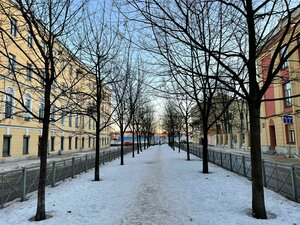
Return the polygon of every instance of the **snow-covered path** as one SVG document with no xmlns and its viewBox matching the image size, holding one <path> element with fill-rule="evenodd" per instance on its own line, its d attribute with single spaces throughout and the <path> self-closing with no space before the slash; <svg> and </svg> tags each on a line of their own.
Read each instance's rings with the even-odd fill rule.
<svg viewBox="0 0 300 225">
<path fill-rule="evenodd" d="M 93 171 L 80 175 L 75 179 L 65 182 L 54 188 L 47 188 L 46 209 L 53 217 L 41 222 L 31 222 L 27 220 L 35 214 L 36 199 L 35 194 L 27 202 L 17 202 L 5 208 L 0 211 L 0 225 L 20 224 L 59 225 L 63 224 L 82 225 L 192 225 L 277 225 L 300 225 L 300 204 L 292 202 L 273 192 L 266 190 L 266 205 L 270 219 L 266 220 L 256 220 L 249 215 L 251 204 L 251 185 L 250 181 L 210 164 L 210 174 L 206 175 L 201 173 L 201 160 L 194 157 L 189 162 L 185 160 L 186 152 L 180 154 L 163 145 L 149 148 L 132 160 L 130 154 L 125 157 L 125 166 L 119 166 L 119 159 L 101 167 L 102 182 L 92 182 Z"/>
</svg>

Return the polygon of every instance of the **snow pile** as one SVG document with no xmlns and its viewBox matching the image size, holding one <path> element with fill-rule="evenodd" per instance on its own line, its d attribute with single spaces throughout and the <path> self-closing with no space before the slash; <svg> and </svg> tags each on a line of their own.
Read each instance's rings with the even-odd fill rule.
<svg viewBox="0 0 300 225">
<path fill-rule="evenodd" d="M 101 168 L 102 181 L 93 183 L 93 171 L 80 175 L 75 179 L 65 182 L 54 188 L 47 188 L 46 209 L 53 217 L 41 222 L 31 222 L 27 220 L 35 214 L 36 200 L 35 193 L 32 198 L 25 202 L 18 202 L 0 210 L 0 224 L 6 225 L 15 224 L 47 224 L 97 225 L 187 225 L 191 224 L 198 225 L 225 225 L 230 224 L 253 225 L 300 224 L 300 205 L 290 201 L 272 191 L 266 190 L 266 205 L 270 219 L 266 220 L 258 220 L 251 217 L 251 185 L 250 181 L 210 164 L 210 174 L 205 175 L 200 172 L 202 167 L 200 159 L 193 157 L 191 162 L 185 160 L 186 154 L 173 151 L 165 145 L 152 147 L 144 151 L 133 160 L 130 155 L 125 156 L 125 166 L 119 166 L 119 159 Z"/>
</svg>

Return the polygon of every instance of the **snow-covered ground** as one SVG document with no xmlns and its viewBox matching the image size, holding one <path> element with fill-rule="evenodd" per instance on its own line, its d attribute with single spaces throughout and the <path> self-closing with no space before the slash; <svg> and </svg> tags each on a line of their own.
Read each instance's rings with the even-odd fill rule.
<svg viewBox="0 0 300 225">
<path fill-rule="evenodd" d="M 35 194 L 28 201 L 15 203 L 5 208 L 0 211 L 0 225 L 44 224 L 101 225 L 185 225 L 193 224 L 198 225 L 278 225 L 300 225 L 300 204 L 288 200 L 272 191 L 266 190 L 266 206 L 269 216 L 269 220 L 258 220 L 251 217 L 251 182 L 245 179 L 211 164 L 210 169 L 211 173 L 207 175 L 201 173 L 202 164 L 198 158 L 192 157 L 192 161 L 185 161 L 185 152 L 180 153 L 173 151 L 166 145 L 150 147 L 132 160 L 130 154 L 125 157 L 125 166 L 120 166 L 118 160 L 101 167 L 102 181 L 98 182 L 91 181 L 93 176 L 93 171 L 78 176 L 74 179 L 63 183 L 54 188 L 47 188 L 46 201 L 47 212 L 53 216 L 45 221 L 37 222 L 31 222 L 27 220 L 35 215 L 36 199 Z"/>
</svg>

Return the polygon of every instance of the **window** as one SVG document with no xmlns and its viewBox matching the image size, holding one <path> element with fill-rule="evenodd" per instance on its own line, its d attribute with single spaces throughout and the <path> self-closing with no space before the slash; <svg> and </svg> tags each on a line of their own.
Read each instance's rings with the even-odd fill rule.
<svg viewBox="0 0 300 225">
<path fill-rule="evenodd" d="M 76 79 L 80 78 L 82 76 L 82 72 L 80 70 L 76 70 Z"/>
<path fill-rule="evenodd" d="M 86 127 L 85 126 L 85 117 L 86 116 L 82 115 L 82 128 Z"/>
<path fill-rule="evenodd" d="M 69 150 L 73 149 L 72 148 L 72 137 L 70 135 L 68 139 L 69 141 L 68 145 L 69 143 Z"/>
<path fill-rule="evenodd" d="M 13 89 L 9 87 L 9 88 L 6 89 L 5 104 L 5 118 L 12 118 L 13 112 L 13 97 L 14 93 Z"/>
<path fill-rule="evenodd" d="M 54 151 L 55 149 L 55 137 L 53 136 L 51 136 L 51 151 Z"/>
<path fill-rule="evenodd" d="M 88 129 L 91 129 L 91 124 L 92 122 L 91 117 L 89 117 Z"/>
<path fill-rule="evenodd" d="M 46 74 L 45 76 L 45 71 L 40 71 L 39 75 L 40 77 L 40 82 L 43 86 L 45 84 L 45 80 L 46 76 L 45 78 Z"/>
<path fill-rule="evenodd" d="M 3 150 L 2 154 L 4 158 L 5 157 L 10 156 L 11 148 L 11 137 L 13 136 L 9 135 L 4 135 L 3 138 Z"/>
<path fill-rule="evenodd" d="M 24 135 L 23 138 L 23 152 L 24 156 L 25 154 L 29 154 L 29 142 L 30 136 L 26 135 Z"/>
<path fill-rule="evenodd" d="M 72 127 L 72 114 L 70 112 L 69 117 L 69 127 Z"/>
<path fill-rule="evenodd" d="M 82 149 L 84 149 L 85 145 L 85 139 L 86 138 L 82 137 Z"/>
<path fill-rule="evenodd" d="M 34 46 L 31 44 L 33 44 L 33 40 L 32 36 L 30 32 L 28 32 L 27 39 L 27 46 L 31 48 Z"/>
<path fill-rule="evenodd" d="M 73 65 L 71 63 L 69 66 L 69 77 L 72 78 L 73 70 Z"/>
<path fill-rule="evenodd" d="M 79 126 L 79 114 L 76 114 L 75 121 L 75 127 L 78 128 Z"/>
<path fill-rule="evenodd" d="M 55 107 L 53 104 L 51 107 L 51 112 L 50 119 L 51 123 L 54 123 L 55 121 Z"/>
<path fill-rule="evenodd" d="M 32 81 L 32 64 L 29 64 L 28 62 L 27 67 L 27 81 Z"/>
<path fill-rule="evenodd" d="M 46 55 L 45 49 L 46 51 L 46 46 L 44 42 L 42 42 L 41 45 L 42 53 L 43 51 Z"/>
<path fill-rule="evenodd" d="M 281 60 L 285 60 L 284 61 L 282 65 L 281 69 L 286 69 L 288 66 L 288 60 L 287 59 L 283 59 L 287 56 L 288 53 L 287 48 L 287 46 L 284 46 L 281 50 L 280 55 L 281 53 Z"/>
<path fill-rule="evenodd" d="M 292 99 L 290 98 L 291 96 L 291 85 L 290 81 L 288 81 L 283 84 L 284 98 L 285 98 L 284 101 L 284 107 L 287 108 L 291 107 L 292 105 Z"/>
<path fill-rule="evenodd" d="M 62 82 L 61 86 L 61 90 L 64 92 L 66 92 L 68 88 L 67 84 L 64 82 Z"/>
<path fill-rule="evenodd" d="M 8 69 L 10 73 L 14 73 L 16 68 L 16 56 L 12 54 L 9 54 L 9 62 Z"/>
<path fill-rule="evenodd" d="M 65 113 L 63 110 L 61 113 L 61 125 L 64 125 L 65 123 Z"/>
<path fill-rule="evenodd" d="M 66 70 L 66 61 L 63 60 L 61 63 L 61 73 L 64 74 Z"/>
<path fill-rule="evenodd" d="M 29 121 L 31 116 L 29 112 L 31 111 L 32 105 L 32 100 L 31 95 L 27 94 L 25 94 L 24 99 L 24 101 L 25 111 L 23 116 L 25 121 Z"/>
<path fill-rule="evenodd" d="M 78 149 L 78 137 L 75 137 L 75 149 Z"/>
<path fill-rule="evenodd" d="M 39 119 L 40 117 L 39 122 L 42 123 L 43 122 L 44 114 L 44 103 L 41 99 L 39 102 Z"/>
<path fill-rule="evenodd" d="M 289 135 L 288 141 L 289 139 L 289 143 L 292 143 L 290 144 L 295 143 L 295 134 L 294 130 L 289 130 L 288 133 L 289 131 L 288 135 Z"/>
<path fill-rule="evenodd" d="M 64 150 L 64 136 L 61 136 L 61 145 L 60 149 L 63 150 Z"/>
<path fill-rule="evenodd" d="M 88 147 L 91 148 L 91 137 L 89 137 L 88 142 Z"/>
<path fill-rule="evenodd" d="M 10 17 L 10 34 L 16 37 L 17 35 L 17 20 L 16 19 L 12 17 L 11 19 Z"/>
</svg>

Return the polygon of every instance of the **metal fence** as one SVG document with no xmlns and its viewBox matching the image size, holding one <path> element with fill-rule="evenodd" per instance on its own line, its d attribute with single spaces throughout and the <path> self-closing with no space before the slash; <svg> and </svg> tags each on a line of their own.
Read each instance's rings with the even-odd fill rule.
<svg viewBox="0 0 300 225">
<path fill-rule="evenodd" d="M 39 174 L 39 166 L 33 166 L 31 167 L 23 167 L 25 168 L 0 173 L 1 184 L 0 189 L 0 198 L 1 208 L 5 207 L 9 202 L 16 199 L 25 200 L 34 194 L 31 192 L 38 190 Z M 76 157 L 74 157 L 67 159 L 48 163 L 47 170 L 46 185 L 53 187 L 69 178 L 74 178 L 76 174 L 79 174 L 95 167 L 95 153 L 94 153 Z M 104 164 L 113 160 L 120 157 L 120 148 L 117 149 L 104 151 L 100 152 L 100 164 Z M 132 151 L 132 146 L 125 146 L 124 149 L 124 155 Z"/>
<path fill-rule="evenodd" d="M 275 191 L 296 202 L 300 202 L 300 166 L 290 166 L 283 164 L 263 160 L 262 168 L 263 170 L 263 181 L 265 187 Z M 250 180 L 252 179 L 251 174 L 251 161 L 249 156 L 247 156 L 230 153 L 209 149 L 208 152 L 208 158 L 209 162 L 213 163 L 225 169 L 238 174 L 247 178 Z M 203 157 L 202 147 L 190 145 L 190 153 L 201 158 Z M 181 149 L 186 151 L 186 145 L 180 145 Z M 178 145 L 175 146 L 178 147 Z"/>
</svg>

